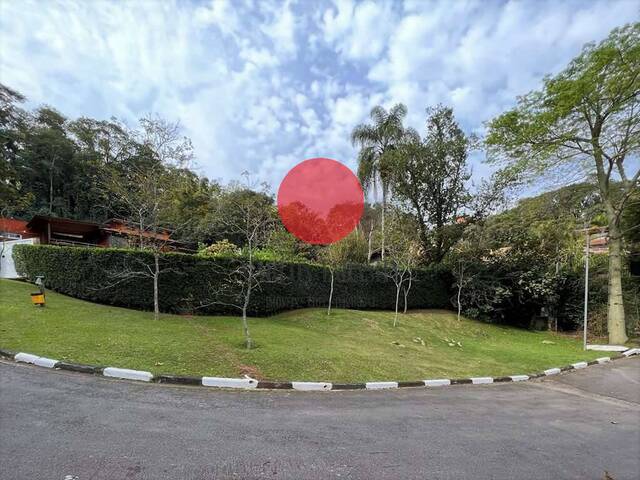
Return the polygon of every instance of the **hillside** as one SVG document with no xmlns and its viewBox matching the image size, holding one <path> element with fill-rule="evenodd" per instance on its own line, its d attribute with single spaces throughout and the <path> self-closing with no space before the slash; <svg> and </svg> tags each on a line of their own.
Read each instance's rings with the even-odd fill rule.
<svg viewBox="0 0 640 480">
<path fill-rule="evenodd" d="M 243 339 L 239 319 L 234 317 L 200 317 L 164 315 L 156 322 L 151 313 L 99 305 L 48 292 L 46 308 L 37 308 L 30 304 L 31 285 L 15 281 L 2 280 L 0 287 L 0 348 L 28 352 L 63 360 L 147 370 L 157 373 L 193 374 L 220 376 L 252 375 L 259 378 L 301 380 L 358 381 L 395 379 L 402 380 L 448 377 L 521 374 L 600 356 L 597 352 L 582 352 L 580 341 L 569 337 L 487 324 L 466 319 L 459 321 L 448 311 L 414 311 L 401 316 L 399 327 L 392 327 L 393 315 L 389 312 L 335 310 L 329 318 L 323 308 L 293 311 L 267 318 L 251 319 L 250 324 L 257 348 L 247 351 L 242 347 Z"/>
</svg>

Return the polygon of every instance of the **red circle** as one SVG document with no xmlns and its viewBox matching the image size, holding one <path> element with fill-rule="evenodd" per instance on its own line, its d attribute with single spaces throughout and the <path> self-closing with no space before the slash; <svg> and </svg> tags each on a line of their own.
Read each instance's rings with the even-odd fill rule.
<svg viewBox="0 0 640 480">
<path fill-rule="evenodd" d="M 299 163 L 288 172 L 279 187 L 277 199 L 279 215 L 287 230 L 301 240 L 311 244 L 331 244 L 347 236 L 359 223 L 364 207 L 364 194 L 359 181 L 352 171 L 338 161 L 326 158 L 312 158 Z"/>
</svg>

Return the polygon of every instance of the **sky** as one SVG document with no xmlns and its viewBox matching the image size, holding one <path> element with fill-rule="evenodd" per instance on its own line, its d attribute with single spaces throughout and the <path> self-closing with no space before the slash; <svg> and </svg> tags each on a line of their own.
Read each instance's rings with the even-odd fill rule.
<svg viewBox="0 0 640 480">
<path fill-rule="evenodd" d="M 372 106 L 405 103 L 409 111 L 406 123 L 424 133 L 427 107 L 440 103 L 451 106 L 466 132 L 482 135 L 484 122 L 514 105 L 517 96 L 539 87 L 544 75 L 558 72 L 579 53 L 585 43 L 604 39 L 612 28 L 639 19 L 638 1 L 615 0 L 549 1 L 419 1 L 211 0 L 65 1 L 0 0 L 0 82 L 28 96 L 28 108 L 48 103 L 69 117 L 118 118 L 132 126 L 146 114 L 158 114 L 181 125 L 194 144 L 198 173 L 224 182 L 239 179 L 243 171 L 250 171 L 254 178 L 277 186 L 289 169 L 305 159 L 324 156 L 338 160 L 355 170 L 357 150 L 349 143 L 352 127 L 367 120 Z M 491 171 L 478 151 L 471 162 L 475 180 Z"/>
</svg>

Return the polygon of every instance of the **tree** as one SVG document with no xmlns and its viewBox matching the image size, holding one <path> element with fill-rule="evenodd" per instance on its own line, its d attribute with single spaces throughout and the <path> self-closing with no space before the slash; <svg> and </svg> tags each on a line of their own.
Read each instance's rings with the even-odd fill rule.
<svg viewBox="0 0 640 480">
<path fill-rule="evenodd" d="M 405 141 L 394 151 L 392 173 L 393 188 L 397 197 L 406 203 L 418 222 L 420 239 L 426 253 L 433 262 L 441 262 L 449 249 L 458 237 L 460 228 L 456 226 L 455 220 L 462 208 L 468 205 L 471 198 L 467 184 L 471 174 L 467 168 L 467 157 L 472 144 L 472 139 L 466 136 L 455 120 L 452 109 L 441 105 L 428 109 L 427 132 L 425 137 L 422 141 L 418 135 L 407 136 Z"/>
<path fill-rule="evenodd" d="M 395 313 L 393 325 L 397 327 L 400 293 L 405 283 L 409 281 L 412 277 L 412 273 L 416 266 L 419 255 L 419 247 L 413 239 L 415 237 L 415 233 L 407 222 L 403 222 L 401 216 L 397 214 L 392 219 L 389 238 L 388 254 L 384 264 L 383 275 L 392 280 L 395 286 Z"/>
<path fill-rule="evenodd" d="M 578 171 L 587 176 L 594 173 L 607 217 L 609 233 L 609 284 L 608 329 L 610 343 L 623 343 L 627 340 L 622 285 L 622 235 L 620 227 L 621 216 L 626 203 L 637 189 L 640 178 L 640 169 L 628 173 L 629 159 L 637 158 L 640 148 L 640 22 L 613 30 L 609 36 L 598 45 L 590 44 L 559 74 L 545 78 L 542 89 L 519 98 L 516 107 L 489 122 L 489 133 L 486 140 L 492 161 L 506 163 L 530 179 L 544 173 Z M 621 183 L 621 189 L 612 188 L 617 177 Z"/>
<path fill-rule="evenodd" d="M 406 105 L 397 104 L 387 112 L 382 106 L 375 106 L 369 114 L 373 124 L 360 124 L 353 129 L 351 136 L 352 144 L 361 146 L 358 156 L 358 176 L 366 192 L 372 186 L 375 192 L 379 183 L 382 191 L 381 232 L 381 256 L 384 261 L 385 253 L 385 213 L 391 181 L 390 154 L 396 148 L 406 134 L 402 122 L 407 113 Z"/>
<path fill-rule="evenodd" d="M 334 275 L 336 268 L 340 268 L 343 260 L 342 255 L 342 251 L 339 245 L 340 241 L 330 245 L 325 248 L 322 253 L 321 258 L 322 263 L 326 266 L 330 273 L 330 287 L 327 311 L 327 315 L 330 315 L 331 311 L 334 288 Z"/>
<path fill-rule="evenodd" d="M 214 264 L 213 268 L 219 272 L 219 279 L 209 285 L 210 302 L 200 305 L 203 307 L 214 303 L 229 306 L 240 310 L 242 315 L 242 324 L 246 349 L 252 349 L 253 343 L 246 315 L 251 302 L 253 292 L 265 284 L 281 282 L 283 278 L 275 262 L 264 262 L 257 260 L 256 255 L 261 247 L 266 246 L 276 223 L 272 201 L 266 206 L 265 201 L 271 198 L 267 193 L 267 186 L 263 185 L 261 192 L 255 192 L 249 174 L 245 171 L 245 185 L 238 184 L 232 187 L 233 193 L 222 197 L 219 206 L 220 212 L 219 221 L 228 237 L 242 240 L 241 254 L 232 257 L 231 268 L 220 268 Z M 235 214 L 230 216 L 223 213 L 231 211 Z"/>
<path fill-rule="evenodd" d="M 136 265 L 125 265 L 120 271 L 113 272 L 112 276 L 117 282 L 139 277 L 151 278 L 153 282 L 154 318 L 159 318 L 159 279 L 161 272 L 161 254 L 174 235 L 184 225 L 173 225 L 171 229 L 167 228 L 165 219 L 173 207 L 175 192 L 182 188 L 181 182 L 185 177 L 176 174 L 176 170 L 185 167 L 191 158 L 190 142 L 181 137 L 175 125 L 159 119 L 142 119 L 143 130 L 138 135 L 139 155 L 145 157 L 147 161 L 140 162 L 124 176 L 120 170 L 111 170 L 104 182 L 104 186 L 111 196 L 115 206 L 114 211 L 136 229 L 138 237 L 136 247 L 141 250 L 146 250 L 152 252 L 153 264 L 148 264 L 139 257 L 135 257 Z M 189 223 L 188 219 L 182 223 Z"/>
<path fill-rule="evenodd" d="M 366 245 L 361 233 L 355 230 L 347 236 L 339 241 L 324 247 L 319 256 L 321 263 L 327 267 L 330 273 L 330 289 L 328 303 L 327 315 L 330 315 L 334 290 L 334 278 L 336 270 L 348 263 L 364 263 L 366 259 Z"/>
<path fill-rule="evenodd" d="M 2 216 L 23 209 L 33 201 L 33 195 L 24 191 L 25 186 L 19 181 L 16 165 L 16 159 L 22 147 L 24 128 L 27 117 L 27 113 L 17 105 L 25 100 L 24 96 L 0 83 L 0 206 Z"/>
</svg>

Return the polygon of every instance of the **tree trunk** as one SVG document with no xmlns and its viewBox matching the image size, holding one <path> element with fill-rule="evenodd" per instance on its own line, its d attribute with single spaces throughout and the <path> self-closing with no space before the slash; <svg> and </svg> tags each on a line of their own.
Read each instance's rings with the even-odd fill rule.
<svg viewBox="0 0 640 480">
<path fill-rule="evenodd" d="M 401 285 L 401 282 L 396 285 L 396 293 L 395 310 L 395 314 L 393 326 L 396 327 L 398 318 L 398 311 L 399 297 Z"/>
<path fill-rule="evenodd" d="M 622 260 L 621 256 L 622 244 L 622 238 L 618 223 L 615 219 L 609 222 L 609 278 L 608 301 L 608 326 L 609 344 L 624 344 L 628 339 L 625 329 L 625 317 L 622 286 Z"/>
<path fill-rule="evenodd" d="M 404 289 L 404 308 L 403 313 L 405 314 L 407 313 L 408 303 L 408 295 L 412 285 L 412 274 L 410 271 L 409 275 L 407 288 Z"/>
<path fill-rule="evenodd" d="M 372 239 L 374 228 L 374 222 L 372 222 L 368 237 L 368 244 L 367 263 L 369 264 L 371 263 L 372 249 Z"/>
<path fill-rule="evenodd" d="M 158 283 L 160 270 L 159 267 L 159 255 L 156 251 L 154 254 L 154 264 L 155 266 L 153 278 L 154 298 L 154 318 L 157 320 L 159 317 L 159 292 Z"/>
<path fill-rule="evenodd" d="M 252 349 L 253 343 L 250 335 L 249 328 L 247 318 L 247 311 L 250 300 L 252 289 L 252 280 L 253 279 L 249 278 L 247 289 L 245 295 L 244 302 L 242 308 L 242 320 L 243 328 L 245 339 L 245 344 L 247 349 Z M 250 257 L 250 261 L 252 261 L 251 256 Z"/>
<path fill-rule="evenodd" d="M 332 303 L 332 299 L 334 287 L 334 274 L 333 269 L 330 269 L 331 280 L 330 289 L 329 299 L 328 306 L 327 315 L 330 315 Z"/>
<path fill-rule="evenodd" d="M 381 260 L 384 261 L 385 253 L 385 220 L 386 202 L 387 202 L 386 195 L 386 189 L 383 185 L 382 194 L 382 201 L 381 224 Z"/>
<path fill-rule="evenodd" d="M 54 175 L 55 159 L 56 161 L 55 155 L 52 159 L 49 175 L 50 176 L 49 181 L 50 179 L 49 186 L 49 215 L 51 216 L 53 212 L 53 199 L 54 195 L 53 190 L 53 179 Z"/>
<path fill-rule="evenodd" d="M 248 301 L 245 301 L 242 310 L 242 320 L 243 328 L 245 339 L 245 345 L 247 349 L 251 349 L 253 345 L 252 340 L 250 336 L 249 328 L 247 318 L 247 307 Z"/>
<path fill-rule="evenodd" d="M 461 267 L 460 272 L 460 277 L 458 281 L 457 303 L 457 319 L 458 323 L 460 321 L 461 311 L 461 294 L 463 283 L 463 279 L 464 271 Z"/>
</svg>

